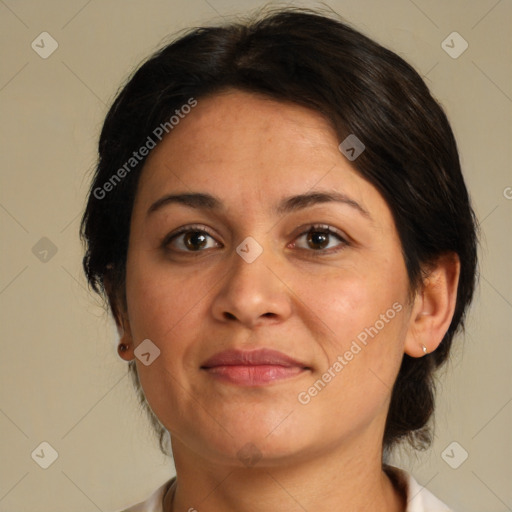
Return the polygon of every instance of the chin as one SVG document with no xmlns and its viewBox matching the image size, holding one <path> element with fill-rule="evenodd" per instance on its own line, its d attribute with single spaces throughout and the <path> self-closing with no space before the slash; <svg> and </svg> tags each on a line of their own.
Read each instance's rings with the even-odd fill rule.
<svg viewBox="0 0 512 512">
<path fill-rule="evenodd" d="M 215 452 L 210 454 L 217 462 L 227 466 L 233 466 L 241 468 L 251 468 L 278 467 L 290 463 L 297 462 L 303 453 L 304 447 L 298 445 L 290 442 L 290 439 L 275 439 L 271 441 L 264 438 L 238 437 L 240 438 L 232 439 L 230 443 L 223 443 L 212 445 L 210 440 L 204 440 L 208 443 L 209 449 Z"/>
<path fill-rule="evenodd" d="M 229 435 L 224 430 L 220 436 L 207 436 L 202 444 L 208 445 L 208 449 L 216 451 L 216 458 L 230 465 L 250 467 L 255 466 L 275 466 L 282 465 L 287 459 L 291 462 L 297 459 L 301 454 L 310 450 L 313 440 L 308 438 L 304 425 L 298 425 L 294 422 L 285 420 L 287 414 L 280 413 L 279 420 L 275 422 L 275 416 L 260 417 L 258 420 L 249 422 L 244 419 L 233 420 L 224 424 Z"/>
</svg>

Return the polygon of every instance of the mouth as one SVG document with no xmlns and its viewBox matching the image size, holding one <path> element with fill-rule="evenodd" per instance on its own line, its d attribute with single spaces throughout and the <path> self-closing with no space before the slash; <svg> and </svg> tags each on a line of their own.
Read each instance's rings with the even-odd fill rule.
<svg viewBox="0 0 512 512">
<path fill-rule="evenodd" d="M 214 378 L 226 382 L 242 386 L 260 386 L 291 378 L 311 370 L 306 364 L 278 351 L 267 349 L 261 349 L 249 351 L 230 349 L 218 353 L 203 363 L 200 368 Z"/>
</svg>

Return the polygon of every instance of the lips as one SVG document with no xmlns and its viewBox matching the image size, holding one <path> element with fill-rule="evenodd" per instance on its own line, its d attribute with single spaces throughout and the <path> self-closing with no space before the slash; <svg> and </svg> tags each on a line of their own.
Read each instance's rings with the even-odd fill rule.
<svg viewBox="0 0 512 512">
<path fill-rule="evenodd" d="M 201 366 L 201 370 L 206 370 L 208 374 L 215 378 L 235 384 L 245 386 L 254 386 L 263 385 L 296 376 L 310 369 L 307 365 L 283 353 L 269 349 L 261 349 L 250 351 L 245 351 L 233 349 L 229 349 L 218 353 L 204 362 Z"/>
<path fill-rule="evenodd" d="M 233 349 L 229 349 L 218 353 L 203 363 L 202 368 L 210 368 L 218 366 L 252 366 L 267 365 L 289 367 L 293 367 L 308 368 L 305 364 L 277 351 L 268 349 L 261 349 L 250 351 L 244 351 Z"/>
</svg>

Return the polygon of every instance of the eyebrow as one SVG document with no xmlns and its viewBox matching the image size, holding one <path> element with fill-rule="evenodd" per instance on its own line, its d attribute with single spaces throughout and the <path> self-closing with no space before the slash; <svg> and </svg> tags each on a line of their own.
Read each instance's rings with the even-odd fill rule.
<svg viewBox="0 0 512 512">
<path fill-rule="evenodd" d="M 314 205 L 333 202 L 348 205 L 357 211 L 366 218 L 371 219 L 369 212 L 353 199 L 342 193 L 331 191 L 315 191 L 287 197 L 271 210 L 276 215 L 282 215 L 310 207 Z M 192 208 L 213 211 L 221 211 L 225 209 L 223 202 L 218 198 L 209 194 L 203 193 L 181 193 L 179 194 L 167 194 L 160 198 L 151 205 L 147 212 L 148 216 L 168 205 L 173 204 L 181 204 Z"/>
</svg>

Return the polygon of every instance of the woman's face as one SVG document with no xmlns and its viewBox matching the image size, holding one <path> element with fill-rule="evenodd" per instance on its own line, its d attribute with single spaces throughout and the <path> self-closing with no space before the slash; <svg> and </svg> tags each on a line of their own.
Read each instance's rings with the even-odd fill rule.
<svg viewBox="0 0 512 512">
<path fill-rule="evenodd" d="M 145 355 L 136 360 L 140 381 L 151 408 L 170 432 L 176 445 L 212 461 L 241 465 L 262 456 L 268 464 L 329 452 L 354 442 L 362 450 L 369 444 L 380 445 L 391 392 L 404 351 L 404 341 L 409 327 L 408 280 L 397 232 L 388 206 L 376 189 L 354 171 L 338 147 L 341 141 L 324 118 L 312 110 L 234 90 L 199 100 L 197 105 L 148 156 L 139 184 L 132 216 L 126 279 L 127 309 L 126 333 L 134 347 Z M 250 352 L 265 349 L 280 352 L 295 362 L 273 358 L 262 352 L 232 360 L 207 361 L 227 349 Z M 191 195 L 188 201 L 171 199 L 151 208 L 166 195 Z M 196 194 L 210 197 L 201 201 Z"/>
</svg>

